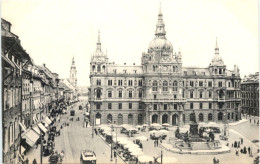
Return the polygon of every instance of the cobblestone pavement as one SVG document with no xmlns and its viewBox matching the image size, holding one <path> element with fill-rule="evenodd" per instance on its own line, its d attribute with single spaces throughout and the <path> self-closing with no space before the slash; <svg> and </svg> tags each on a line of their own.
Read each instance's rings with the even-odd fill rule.
<svg viewBox="0 0 260 164">
<path fill-rule="evenodd" d="M 152 140 L 142 141 L 143 145 L 143 150 L 144 154 L 149 155 L 153 157 L 159 157 L 162 151 L 164 157 L 175 157 L 180 164 L 209 164 L 213 163 L 213 158 L 215 157 L 220 160 L 220 163 L 227 164 L 233 163 L 240 164 L 252 164 L 254 159 L 257 155 L 257 151 L 258 145 L 251 142 L 251 140 L 258 139 L 259 137 L 259 130 L 257 124 L 253 124 L 247 121 L 240 124 L 236 125 L 229 126 L 229 141 L 221 141 L 221 143 L 226 145 L 228 142 L 232 152 L 226 154 L 212 155 L 199 155 L 179 154 L 170 152 L 163 149 L 159 147 L 154 147 L 154 144 Z M 84 128 L 83 125 L 83 111 L 78 110 L 78 106 L 83 103 L 77 103 L 74 107 L 76 114 L 74 117 L 74 122 L 70 121 L 70 125 L 68 127 L 64 127 L 61 131 L 61 135 L 55 138 L 55 148 L 58 152 L 65 151 L 65 157 L 63 163 L 80 163 L 80 151 L 86 149 L 94 150 L 97 156 L 97 163 L 115 163 L 115 159 L 112 160 L 114 161 L 110 161 L 110 147 L 98 136 L 94 135 L 94 138 L 92 138 L 92 127 Z M 231 147 L 231 143 L 235 141 L 239 141 L 241 137 L 244 139 L 244 144 L 240 145 L 253 148 L 253 157 L 251 157 L 247 154 L 239 154 L 239 156 L 234 155 L 236 149 Z M 32 149 L 28 154 L 30 162 L 34 159 L 32 158 L 40 159 L 40 147 L 37 149 Z M 127 139 L 130 140 L 134 140 L 138 136 L 145 136 L 149 138 L 149 132 L 141 132 L 135 136 Z M 176 127 L 172 127 L 169 133 L 167 138 L 163 142 L 164 144 L 168 142 L 169 137 L 173 137 Z M 61 123 L 57 123 L 58 130 L 61 124 L 66 121 L 71 117 L 67 114 L 62 116 Z M 126 135 L 122 134 L 121 135 L 118 129 L 118 137 L 126 137 Z M 48 157 L 43 157 L 43 163 L 47 163 Z M 116 163 L 124 163 L 119 157 Z M 80 117 L 80 121 L 75 121 L 76 117 Z M 220 125 L 221 129 L 224 126 Z M 36 161 L 39 163 L 39 160 Z"/>
</svg>

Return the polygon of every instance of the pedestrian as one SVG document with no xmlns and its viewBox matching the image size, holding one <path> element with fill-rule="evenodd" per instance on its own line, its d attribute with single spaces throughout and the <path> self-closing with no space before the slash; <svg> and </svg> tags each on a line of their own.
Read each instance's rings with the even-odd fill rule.
<svg viewBox="0 0 260 164">
<path fill-rule="evenodd" d="M 259 119 L 257 122 L 257 125 L 259 125 Z"/>
<path fill-rule="evenodd" d="M 238 148 L 240 148 L 240 141 L 238 141 Z"/>
<path fill-rule="evenodd" d="M 248 148 L 248 154 L 249 152 L 249 155 L 251 150 L 249 146 Z"/>
<path fill-rule="evenodd" d="M 232 146 L 233 148 L 233 144 L 232 142 Z"/>
<path fill-rule="evenodd" d="M 237 148 L 237 142 L 235 140 L 234 145 L 234 147 Z"/>
<path fill-rule="evenodd" d="M 27 158 L 26 157 L 25 164 L 29 164 L 29 159 Z"/>
<path fill-rule="evenodd" d="M 254 120 L 254 125 L 256 122 L 254 118 Z"/>
<path fill-rule="evenodd" d="M 241 138 L 241 146 L 243 143 L 243 138 Z"/>
<path fill-rule="evenodd" d="M 251 122 L 251 117 L 250 119 L 250 124 Z"/>
<path fill-rule="evenodd" d="M 213 164 L 216 164 L 216 158 L 214 156 L 213 160 Z"/>
<path fill-rule="evenodd" d="M 115 149 L 114 152 L 114 157 L 115 159 L 117 155 Z"/>
<path fill-rule="evenodd" d="M 32 164 L 37 164 L 37 162 L 35 158 L 34 159 Z"/>
<path fill-rule="evenodd" d="M 86 129 L 88 126 L 88 120 L 86 123 Z"/>
<path fill-rule="evenodd" d="M 247 151 L 245 145 L 244 148 L 244 154 L 247 154 Z"/>
<path fill-rule="evenodd" d="M 243 149 L 241 147 L 240 151 L 241 155 L 243 153 Z"/>
<path fill-rule="evenodd" d="M 156 140 L 154 140 L 154 147 L 156 147 Z"/>
<path fill-rule="evenodd" d="M 238 151 L 238 149 L 236 149 L 236 155 L 239 156 Z"/>
</svg>

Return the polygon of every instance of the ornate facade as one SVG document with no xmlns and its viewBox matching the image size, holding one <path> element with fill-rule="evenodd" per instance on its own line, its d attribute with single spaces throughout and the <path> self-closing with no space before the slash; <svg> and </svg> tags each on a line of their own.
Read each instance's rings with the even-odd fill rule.
<svg viewBox="0 0 260 164">
<path fill-rule="evenodd" d="M 91 124 L 97 125 L 112 122 L 118 124 L 135 124 L 168 123 L 172 125 L 181 125 L 185 123 L 189 123 L 194 110 L 195 114 L 196 120 L 200 122 L 217 121 L 234 121 L 240 119 L 240 75 L 238 67 L 234 65 L 234 70 L 227 70 L 225 65 L 219 53 L 219 49 L 216 42 L 215 53 L 212 60 L 207 68 L 187 67 L 182 67 L 182 56 L 181 52 L 175 52 L 171 43 L 167 40 L 165 26 L 163 19 L 163 15 L 160 10 L 156 26 L 155 37 L 150 43 L 147 54 L 142 52 L 141 65 L 117 65 L 108 61 L 108 56 L 101 51 L 100 33 L 98 36 L 97 48 L 91 58 L 90 67 L 90 77 L 89 100 L 91 112 Z"/>
<path fill-rule="evenodd" d="M 259 116 L 259 72 L 256 72 L 256 73 L 252 75 L 252 74 L 249 75 L 244 77 L 241 84 L 242 100 L 242 112 L 245 114 L 256 116 Z"/>
</svg>

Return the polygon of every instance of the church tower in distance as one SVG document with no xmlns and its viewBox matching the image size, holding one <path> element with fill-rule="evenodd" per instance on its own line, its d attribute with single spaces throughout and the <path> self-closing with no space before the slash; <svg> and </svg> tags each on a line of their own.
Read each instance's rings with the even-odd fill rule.
<svg viewBox="0 0 260 164">
<path fill-rule="evenodd" d="M 76 89 L 77 85 L 77 70 L 76 69 L 74 57 L 73 56 L 72 63 L 70 71 L 70 82 Z"/>
</svg>

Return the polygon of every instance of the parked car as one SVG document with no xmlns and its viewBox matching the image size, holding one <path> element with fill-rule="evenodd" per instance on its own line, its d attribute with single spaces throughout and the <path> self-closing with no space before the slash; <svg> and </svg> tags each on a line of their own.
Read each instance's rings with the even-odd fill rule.
<svg viewBox="0 0 260 164">
<path fill-rule="evenodd" d="M 96 155 L 94 151 L 86 150 L 84 150 L 81 152 L 80 159 L 81 164 L 96 164 Z"/>
</svg>

